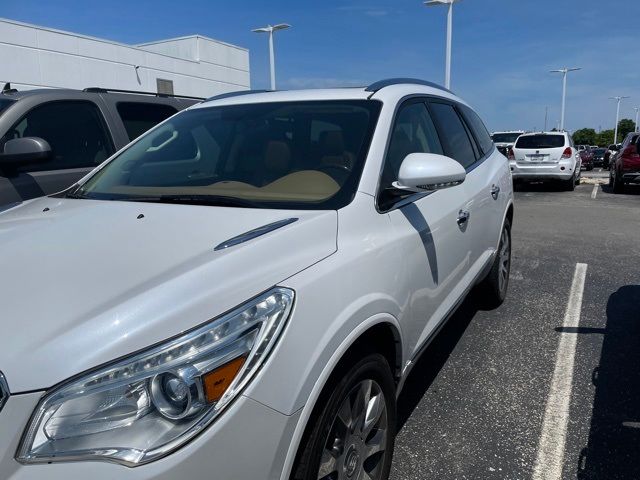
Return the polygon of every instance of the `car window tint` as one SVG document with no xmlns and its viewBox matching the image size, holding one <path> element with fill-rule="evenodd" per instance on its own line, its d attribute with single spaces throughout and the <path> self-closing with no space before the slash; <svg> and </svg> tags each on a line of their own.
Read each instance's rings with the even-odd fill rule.
<svg viewBox="0 0 640 480">
<path fill-rule="evenodd" d="M 424 103 L 419 102 L 406 105 L 399 110 L 393 128 L 382 174 L 381 185 L 382 190 L 391 187 L 392 183 L 397 180 L 400 167 L 403 160 L 411 153 L 427 153 L 444 154 L 436 129 Z"/>
<path fill-rule="evenodd" d="M 91 102 L 81 101 L 61 101 L 43 104 L 31 110 L 7 132 L 0 142 L 3 150 L 5 141 L 16 138 L 31 137 L 40 137 L 48 142 L 52 150 L 52 156 L 49 161 L 24 167 L 20 171 L 31 171 L 54 170 L 97 166 L 105 160 L 115 151 L 100 112 L 97 106 Z"/>
<path fill-rule="evenodd" d="M 565 146 L 565 136 L 561 134 L 537 134 L 533 135 L 520 136 L 515 145 L 516 148 L 531 149 L 557 148 Z"/>
<path fill-rule="evenodd" d="M 446 154 L 457 161 L 466 168 L 475 163 L 476 159 L 471 141 L 464 125 L 460 117 L 452 105 L 441 103 L 430 103 L 435 121 L 438 125 L 445 149 Z"/>
<path fill-rule="evenodd" d="M 485 155 L 491 152 L 494 145 L 490 135 L 483 122 L 477 114 L 470 108 L 463 105 L 461 107 L 468 122 L 477 140 L 482 151 Z M 518 134 L 517 136 L 510 141 L 516 141 Z"/>
<path fill-rule="evenodd" d="M 138 139 L 84 185 L 85 193 L 93 198 L 117 199 L 169 195 L 196 195 L 237 197 L 267 208 L 333 209 L 346 205 L 355 194 L 381 104 L 370 100 L 331 100 L 261 103 L 199 108 L 181 112 Z"/>
<path fill-rule="evenodd" d="M 169 105 L 131 102 L 122 102 L 117 104 L 117 109 L 126 130 L 129 140 L 133 140 L 141 135 L 151 128 L 177 112 L 177 109 Z"/>
</svg>

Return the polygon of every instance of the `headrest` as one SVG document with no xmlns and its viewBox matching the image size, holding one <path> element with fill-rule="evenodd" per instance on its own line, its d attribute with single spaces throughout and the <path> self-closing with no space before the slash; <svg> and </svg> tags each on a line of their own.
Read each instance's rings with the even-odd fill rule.
<svg viewBox="0 0 640 480">
<path fill-rule="evenodd" d="M 289 168 L 291 160 L 291 152 L 289 147 L 284 141 L 268 141 L 265 153 L 265 167 L 271 171 L 283 171 Z"/>
<path fill-rule="evenodd" d="M 320 142 L 323 154 L 326 155 L 341 155 L 345 150 L 344 141 L 342 131 L 338 130 L 332 131 L 323 131 L 320 136 Z"/>
</svg>

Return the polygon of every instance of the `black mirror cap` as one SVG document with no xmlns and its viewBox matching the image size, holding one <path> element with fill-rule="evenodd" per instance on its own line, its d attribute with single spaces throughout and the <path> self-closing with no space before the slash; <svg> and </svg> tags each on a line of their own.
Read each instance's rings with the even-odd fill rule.
<svg viewBox="0 0 640 480">
<path fill-rule="evenodd" d="M 36 163 L 45 161 L 50 158 L 52 151 L 48 142 L 42 138 L 36 137 L 24 137 L 9 140 L 5 143 L 3 153 L 0 153 L 0 165 L 4 167 L 17 167 L 26 164 Z"/>
</svg>

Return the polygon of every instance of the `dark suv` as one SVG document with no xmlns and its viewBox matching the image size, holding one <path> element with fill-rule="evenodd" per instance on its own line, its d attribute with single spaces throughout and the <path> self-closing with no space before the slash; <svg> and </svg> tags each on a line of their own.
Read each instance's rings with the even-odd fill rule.
<svg viewBox="0 0 640 480">
<path fill-rule="evenodd" d="M 623 193 L 625 184 L 632 183 L 640 183 L 640 134 L 636 132 L 632 132 L 626 136 L 618 153 L 612 158 L 610 166 L 609 184 L 613 189 L 614 193 Z"/>
<path fill-rule="evenodd" d="M 158 123 L 179 111 L 201 100 L 197 98 L 170 96 L 94 88 L 89 88 L 82 91 L 62 89 L 40 89 L 20 92 L 6 86 L 0 95 L 0 206 L 57 192 L 71 185 L 109 157 L 116 151 Z"/>
</svg>

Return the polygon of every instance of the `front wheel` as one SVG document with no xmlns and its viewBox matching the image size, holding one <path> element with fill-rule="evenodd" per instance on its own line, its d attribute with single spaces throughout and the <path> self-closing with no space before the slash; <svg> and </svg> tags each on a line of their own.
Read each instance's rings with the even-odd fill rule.
<svg viewBox="0 0 640 480">
<path fill-rule="evenodd" d="M 291 480 L 387 480 L 390 472 L 396 425 L 395 383 L 386 359 L 381 354 L 369 354 L 357 361 L 347 372 L 330 380 L 318 402 L 318 408 L 313 414 L 296 458 Z"/>
<path fill-rule="evenodd" d="M 496 308 L 503 303 L 506 297 L 510 275 L 511 257 L 511 226 L 509 220 L 505 218 L 505 223 L 500 238 L 500 242 L 490 271 L 486 278 L 480 283 L 479 288 L 483 295 L 482 296 L 484 302 L 488 308 Z"/>
</svg>

